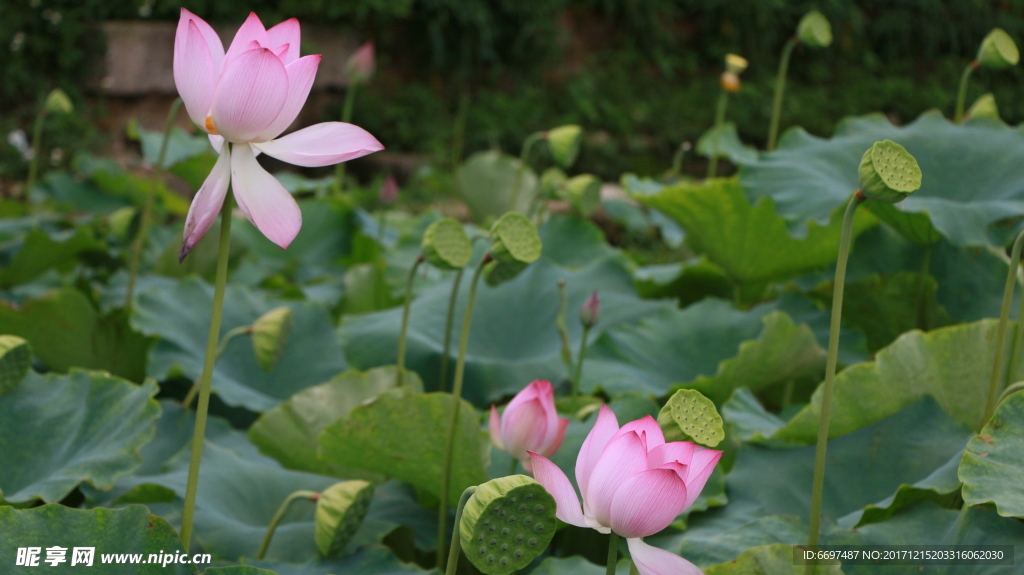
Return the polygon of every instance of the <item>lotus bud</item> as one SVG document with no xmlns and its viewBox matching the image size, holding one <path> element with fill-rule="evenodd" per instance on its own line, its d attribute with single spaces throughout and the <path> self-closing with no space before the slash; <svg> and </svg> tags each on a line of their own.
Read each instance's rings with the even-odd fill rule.
<svg viewBox="0 0 1024 575">
<path fill-rule="evenodd" d="M 987 68 L 998 69 L 1014 66 L 1019 62 L 1019 51 L 1012 38 L 1003 30 L 995 27 L 983 40 L 976 58 L 979 65 Z"/>
<path fill-rule="evenodd" d="M 601 181 L 593 175 L 585 174 L 570 178 L 561 189 L 561 194 L 572 206 L 576 211 L 585 216 L 589 217 L 601 205 Z"/>
<path fill-rule="evenodd" d="M 749 65 L 748 61 L 744 58 L 738 55 L 732 54 L 727 54 L 725 58 L 726 68 L 727 71 L 737 75 L 742 74 Z"/>
<path fill-rule="evenodd" d="M 437 268 L 444 270 L 455 270 L 464 268 L 470 261 L 472 254 L 472 244 L 461 223 L 451 218 L 445 218 L 432 223 L 425 232 L 421 244 L 422 254 L 426 261 Z"/>
<path fill-rule="evenodd" d="M 519 460 L 528 471 L 532 471 L 529 452 L 539 453 L 547 457 L 554 455 L 562 445 L 569 419 L 558 417 L 554 399 L 554 390 L 549 381 L 535 380 L 515 396 L 509 403 L 500 417 L 496 407 L 492 404 L 489 425 L 490 438 L 495 447 L 508 453 L 514 458 Z"/>
<path fill-rule="evenodd" d="M 564 185 L 568 178 L 562 169 L 552 166 L 543 172 L 540 179 L 540 186 L 541 194 L 545 197 L 551 198 L 560 196 L 560 188 Z"/>
<path fill-rule="evenodd" d="M 509 575 L 524 568 L 545 551 L 556 531 L 556 504 L 554 499 L 542 485 L 532 478 L 522 475 L 514 475 L 492 480 L 479 486 L 465 505 L 459 526 L 460 542 L 466 557 L 482 572 L 488 575 Z"/>
<path fill-rule="evenodd" d="M 127 241 L 131 233 L 131 227 L 134 221 L 137 211 L 134 207 L 123 207 L 110 214 L 108 220 L 111 234 L 121 241 Z"/>
<path fill-rule="evenodd" d="M 336 558 L 341 554 L 345 546 L 360 527 L 368 511 L 374 495 L 374 485 L 364 480 L 351 480 L 334 484 L 322 492 L 317 500 L 315 515 L 315 542 L 321 554 L 327 558 Z"/>
<path fill-rule="evenodd" d="M 288 341 L 293 320 L 293 310 L 289 307 L 283 306 L 271 310 L 259 317 L 252 325 L 251 339 L 257 362 L 264 371 L 272 371 L 279 360 Z"/>
<path fill-rule="evenodd" d="M 580 126 L 576 125 L 565 125 L 548 131 L 545 135 L 549 143 L 551 154 L 556 163 L 564 169 L 570 168 L 574 163 L 578 155 L 582 138 L 582 130 Z"/>
<path fill-rule="evenodd" d="M 738 92 L 741 86 L 741 82 L 737 74 L 725 70 L 720 77 L 720 85 L 723 90 L 732 93 Z"/>
<path fill-rule="evenodd" d="M 373 40 L 365 43 L 350 56 L 346 64 L 346 70 L 350 84 L 361 84 L 366 82 L 375 74 L 375 48 Z"/>
<path fill-rule="evenodd" d="M 399 193 L 399 187 L 397 181 L 393 175 L 389 175 L 382 185 L 379 191 L 378 198 L 379 202 L 384 205 L 391 205 L 397 200 Z"/>
<path fill-rule="evenodd" d="M 71 100 L 63 90 L 59 89 L 53 89 L 48 95 L 44 103 L 44 111 L 48 113 L 60 113 L 69 114 L 73 112 L 73 105 Z"/>
<path fill-rule="evenodd" d="M 995 100 L 993 94 L 987 93 L 978 98 L 969 109 L 966 115 L 969 118 L 985 118 L 999 120 L 1000 118 L 998 108 Z"/>
<path fill-rule="evenodd" d="M 541 254 L 542 244 L 538 234 L 536 228 L 530 220 L 518 212 L 509 212 L 500 217 L 493 225 L 491 231 L 491 242 L 489 253 L 495 260 L 506 263 L 530 264 L 537 260 Z"/>
<path fill-rule="evenodd" d="M 30 369 L 31 363 L 31 349 L 29 344 L 25 339 L 11 335 L 0 335 L 0 396 L 7 394 L 15 388 L 22 380 Z"/>
<path fill-rule="evenodd" d="M 589 329 L 595 326 L 599 320 L 600 316 L 600 303 L 597 289 L 592 293 L 580 309 L 580 321 L 584 328 Z"/>
<path fill-rule="evenodd" d="M 920 188 L 922 177 L 922 172 L 915 158 L 902 146 L 889 140 L 884 140 L 873 145 L 863 156 L 858 171 L 860 191 L 866 198 L 888 203 L 897 203 L 903 200 L 911 193 Z"/>
<path fill-rule="evenodd" d="M 814 48 L 824 48 L 829 46 L 833 40 L 832 32 L 830 23 L 826 17 L 816 10 L 810 10 L 800 21 L 797 28 L 797 36 L 804 45 Z"/>
</svg>

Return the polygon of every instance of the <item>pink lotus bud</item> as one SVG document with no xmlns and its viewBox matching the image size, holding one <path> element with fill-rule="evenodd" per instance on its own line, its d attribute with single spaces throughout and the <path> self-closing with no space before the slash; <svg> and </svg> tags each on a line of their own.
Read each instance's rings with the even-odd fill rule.
<svg viewBox="0 0 1024 575">
<path fill-rule="evenodd" d="M 394 203 L 397 199 L 399 194 L 399 187 L 395 178 L 393 175 L 389 175 L 380 188 L 378 199 L 381 204 L 389 205 Z"/>
<path fill-rule="evenodd" d="M 588 329 L 592 328 L 599 321 L 600 315 L 600 303 L 598 293 L 599 292 L 595 290 L 580 309 L 580 320 L 583 326 Z"/>
<path fill-rule="evenodd" d="M 569 420 L 558 417 L 554 402 L 554 390 L 549 381 L 535 380 L 512 399 L 500 417 L 496 407 L 492 405 L 489 429 L 492 442 L 497 448 L 505 451 L 521 462 L 528 471 L 532 470 L 530 452 L 541 453 L 550 458 L 561 447 Z"/>
<path fill-rule="evenodd" d="M 346 65 L 347 74 L 350 82 L 354 84 L 359 84 L 364 83 L 372 77 L 375 71 L 375 48 L 373 40 L 365 43 L 350 56 Z"/>
</svg>

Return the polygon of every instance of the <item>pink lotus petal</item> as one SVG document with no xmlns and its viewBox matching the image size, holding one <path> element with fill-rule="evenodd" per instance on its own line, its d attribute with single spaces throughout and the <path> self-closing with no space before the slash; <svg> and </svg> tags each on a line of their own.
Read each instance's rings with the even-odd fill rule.
<svg viewBox="0 0 1024 575">
<path fill-rule="evenodd" d="M 555 500 L 557 506 L 556 517 L 564 522 L 581 527 L 588 527 L 582 513 L 578 497 L 569 480 L 559 467 L 543 456 L 536 453 L 530 452 L 532 466 L 535 479 L 550 493 Z"/>
<path fill-rule="evenodd" d="M 605 447 L 611 438 L 618 430 L 617 418 L 607 405 L 601 405 L 596 423 L 585 440 L 578 454 L 575 469 L 577 484 L 585 501 L 588 497 L 588 484 L 594 467 Z"/>
<path fill-rule="evenodd" d="M 284 57 L 290 48 L 290 44 L 285 44 L 272 49 L 272 51 L 284 64 Z"/>
<path fill-rule="evenodd" d="M 535 397 L 527 402 L 514 406 L 510 404 L 506 409 L 502 417 L 501 428 L 502 441 L 510 455 L 520 460 L 527 459 L 527 450 L 539 450 L 543 447 L 542 442 L 547 431 L 547 422 L 540 399 Z"/>
<path fill-rule="evenodd" d="M 566 431 L 570 420 L 566 418 L 561 418 L 557 420 L 555 436 L 551 440 L 544 448 L 543 455 L 549 457 L 555 454 L 560 448 L 564 440 Z"/>
<path fill-rule="evenodd" d="M 644 537 L 660 532 L 673 522 L 680 513 L 686 508 L 687 492 L 685 484 L 674 471 L 667 469 L 653 469 L 631 476 L 618 486 L 613 497 L 610 512 L 610 526 L 612 531 L 624 537 Z"/>
<path fill-rule="evenodd" d="M 253 144 L 259 149 L 271 156 L 291 164 L 307 167 L 317 167 L 330 165 L 354 159 L 383 149 L 382 145 L 369 133 L 355 125 L 338 122 L 325 122 L 308 127 L 274 140 Z"/>
<path fill-rule="evenodd" d="M 206 40 L 194 21 L 186 21 L 184 34 L 176 34 L 173 62 L 173 72 L 175 84 L 192 121 L 199 126 L 203 127 L 214 98 L 217 71 Z"/>
<path fill-rule="evenodd" d="M 532 400 L 542 397 L 543 383 L 548 383 L 538 380 L 534 380 L 513 397 L 506 407 L 506 414 L 509 409 L 513 409 Z"/>
<path fill-rule="evenodd" d="M 632 559 L 640 575 L 703 575 L 702 571 L 696 566 L 683 558 L 666 550 L 651 546 L 636 538 L 628 538 L 627 543 Z"/>
<path fill-rule="evenodd" d="M 636 432 L 629 432 L 610 441 L 603 451 L 592 472 L 584 499 L 588 514 L 602 525 L 611 527 L 611 508 L 614 495 L 618 488 L 631 477 L 647 470 L 647 453 L 642 439 Z"/>
<path fill-rule="evenodd" d="M 225 139 L 221 136 L 213 134 L 209 134 L 208 137 L 209 141 L 215 152 L 219 154 L 224 145 Z"/>
<path fill-rule="evenodd" d="M 280 182 L 259 165 L 250 146 L 243 144 L 234 146 L 231 156 L 231 170 L 234 194 L 237 201 L 252 223 L 270 240 L 281 248 L 287 248 L 301 228 L 302 214 L 295 200 Z"/>
<path fill-rule="evenodd" d="M 489 424 L 489 433 L 492 444 L 500 450 L 507 451 L 501 439 L 501 424 L 499 415 L 496 407 L 492 403 Z"/>
<path fill-rule="evenodd" d="M 199 241 L 208 231 L 219 214 L 221 210 L 231 178 L 231 154 L 227 145 L 223 143 L 220 155 L 212 170 L 193 199 L 186 218 L 183 235 L 183 244 L 179 253 L 179 262 L 183 260 Z"/>
<path fill-rule="evenodd" d="M 289 47 L 282 57 L 283 63 L 287 66 L 299 58 L 300 42 L 300 26 L 299 22 L 295 17 L 282 22 L 271 28 L 267 32 L 269 47 L 276 49 L 281 46 L 287 44 Z"/>
<path fill-rule="evenodd" d="M 180 42 L 184 42 L 184 36 L 187 35 L 188 23 L 191 22 L 196 25 L 205 40 L 214 64 L 215 71 L 219 73 L 225 53 L 221 39 L 211 26 L 202 19 L 184 8 L 182 7 L 176 33 L 176 45 Z"/>
<path fill-rule="evenodd" d="M 696 500 L 713 471 L 715 466 L 722 456 L 723 452 L 709 449 L 701 449 L 694 453 L 689 466 L 689 471 L 685 480 L 688 494 L 687 509 Z"/>
<path fill-rule="evenodd" d="M 284 106 L 288 92 L 288 77 L 282 62 L 268 49 L 255 49 L 243 53 L 228 64 L 221 76 L 212 108 L 212 121 L 217 132 L 229 141 L 237 143 L 250 141 L 272 124 Z"/>
<path fill-rule="evenodd" d="M 270 44 L 267 33 L 261 21 L 255 13 L 251 12 L 236 34 L 225 55 L 223 64 L 221 70 L 226 70 L 233 60 L 251 49 L 250 44 L 255 41 L 260 47 L 268 48 Z"/>
<path fill-rule="evenodd" d="M 669 462 L 676 462 L 685 466 L 688 466 L 695 450 L 695 444 L 688 442 L 672 442 L 662 444 L 648 451 L 648 464 L 649 468 L 654 469 L 665 467 Z M 686 479 L 685 471 L 681 478 Z"/>
<path fill-rule="evenodd" d="M 656 447 L 665 443 L 664 436 L 660 426 L 654 418 L 648 415 L 643 418 L 629 422 L 622 426 L 619 430 L 616 435 L 617 436 L 633 431 L 643 438 L 648 451 Z"/>
</svg>

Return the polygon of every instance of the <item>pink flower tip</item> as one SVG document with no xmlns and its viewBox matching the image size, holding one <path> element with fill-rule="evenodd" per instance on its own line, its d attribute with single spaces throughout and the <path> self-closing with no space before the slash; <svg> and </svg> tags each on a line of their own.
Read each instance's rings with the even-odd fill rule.
<svg viewBox="0 0 1024 575">
<path fill-rule="evenodd" d="M 397 181 L 393 175 L 389 175 L 379 190 L 379 201 L 383 204 L 388 205 L 394 203 L 397 199 L 400 191 Z"/>
<path fill-rule="evenodd" d="M 363 83 L 369 80 L 375 72 L 375 47 L 373 41 L 368 41 L 361 46 L 349 57 L 346 67 L 350 82 L 355 83 Z"/>
<path fill-rule="evenodd" d="M 580 309 L 580 321 L 585 328 L 592 328 L 599 321 L 600 315 L 600 302 L 598 293 L 595 289 Z"/>
</svg>

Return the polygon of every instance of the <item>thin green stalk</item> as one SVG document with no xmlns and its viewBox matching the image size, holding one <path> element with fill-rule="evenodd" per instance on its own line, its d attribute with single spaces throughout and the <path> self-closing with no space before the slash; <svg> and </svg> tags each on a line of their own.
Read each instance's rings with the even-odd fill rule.
<svg viewBox="0 0 1024 575">
<path fill-rule="evenodd" d="M 200 379 L 199 400 L 192 443 L 191 455 L 181 527 L 181 537 L 185 551 L 189 550 L 196 497 L 210 398 L 213 370 L 215 362 L 220 330 L 224 297 L 227 280 L 231 222 L 232 198 L 228 193 L 221 210 L 221 230 L 219 243 L 213 304 L 203 368 Z"/>
<path fill-rule="evenodd" d="M 620 536 L 613 532 L 610 535 L 606 571 L 606 575 L 615 575 L 618 556 L 618 545 Z"/>
<path fill-rule="evenodd" d="M 720 148 L 721 133 L 725 118 L 728 104 L 728 91 L 722 89 L 717 103 L 714 126 L 715 130 L 715 143 L 712 155 L 708 165 L 707 178 L 712 178 L 716 177 Z"/>
<path fill-rule="evenodd" d="M 963 118 L 968 82 L 971 75 L 976 68 L 979 67 L 979 62 L 975 60 L 968 64 L 965 68 L 961 76 L 957 96 L 954 120 L 957 123 L 961 122 Z"/>
<path fill-rule="evenodd" d="M 988 420 L 994 412 L 998 395 L 998 389 L 1003 373 L 1003 357 L 1011 305 L 1016 284 L 1022 249 L 1024 245 L 1024 232 L 1020 232 L 1013 245 L 1011 253 L 1011 259 L 1005 285 L 996 337 L 995 352 L 986 399 L 985 415 L 984 420 Z M 1011 367 L 1016 368 L 1015 359 L 1018 353 L 1016 347 L 1019 342 L 1015 342 L 1015 348 L 1011 356 Z M 1020 308 L 1024 311 L 1024 303 Z M 1018 321 L 1018 331 L 1020 326 Z"/>
<path fill-rule="evenodd" d="M 350 123 L 353 114 L 355 95 L 358 84 L 354 82 L 350 82 L 346 89 L 346 94 L 344 102 L 341 121 L 345 123 Z M 344 182 L 347 163 L 343 162 L 336 165 L 336 187 L 339 192 L 344 189 Z"/>
<path fill-rule="evenodd" d="M 295 501 L 302 500 L 309 500 L 316 501 L 320 494 L 314 491 L 300 490 L 289 495 L 281 504 L 272 519 L 269 525 L 256 556 L 257 561 L 263 559 L 270 544 L 275 531 L 280 522 L 290 507 Z"/>
<path fill-rule="evenodd" d="M 443 350 L 441 361 L 439 379 L 439 390 L 444 391 L 447 386 L 450 344 L 452 327 L 454 320 L 454 313 L 464 268 L 460 268 L 456 273 L 449 299 L 446 317 Z"/>
<path fill-rule="evenodd" d="M 176 98 L 171 105 L 165 124 L 163 135 L 154 171 L 153 180 L 148 187 L 144 206 L 137 235 L 133 247 L 127 291 L 124 307 L 127 309 L 131 308 L 140 265 L 142 252 L 144 251 L 151 223 L 156 193 L 156 188 L 159 184 L 171 132 L 175 119 L 182 104 L 182 98 Z"/>
<path fill-rule="evenodd" d="M 560 335 L 561 343 L 561 358 L 566 367 L 570 381 L 574 380 L 573 362 L 571 344 L 566 321 L 568 310 L 568 299 L 565 279 L 560 279 L 557 283 L 560 302 L 559 309 L 556 319 L 556 327 Z"/>
<path fill-rule="evenodd" d="M 461 549 L 460 524 L 464 509 L 469 499 L 476 492 L 477 486 L 469 486 L 463 493 L 458 504 L 454 523 L 452 531 L 452 538 L 447 561 L 446 575 L 455 575 L 457 571 L 458 561 Z M 439 539 L 437 554 L 441 557 L 441 550 L 443 543 L 443 539 Z"/>
<path fill-rule="evenodd" d="M 509 476 L 517 474 L 516 473 L 519 461 L 514 457 L 512 457 L 512 458 L 508 474 Z"/>
<path fill-rule="evenodd" d="M 668 175 L 671 177 L 677 176 L 681 173 L 683 160 L 686 154 L 691 148 L 690 142 L 685 141 L 679 145 L 676 151 L 673 155 L 671 167 Z"/>
<path fill-rule="evenodd" d="M 406 345 L 408 325 L 413 295 L 413 287 L 417 271 L 424 260 L 422 255 L 417 258 L 410 270 L 405 291 L 403 309 L 403 313 L 398 346 L 398 370 L 396 386 L 402 388 L 405 368 L 405 363 Z"/>
<path fill-rule="evenodd" d="M 799 40 L 795 35 L 787 41 L 784 47 L 780 61 L 778 72 L 775 85 L 770 126 L 767 145 L 767 150 L 770 151 L 774 150 L 776 146 L 780 120 L 782 103 L 791 55 Z"/>
<path fill-rule="evenodd" d="M 480 278 L 485 265 L 491 261 L 490 255 L 486 254 L 481 260 L 477 267 L 471 280 L 466 306 L 463 317 L 452 395 L 453 402 L 446 446 L 441 491 L 439 498 L 438 534 L 439 548 L 443 546 L 444 538 L 446 534 L 446 524 L 448 512 L 448 493 L 450 485 L 454 445 L 457 427 L 465 367 L 465 360 L 476 293 Z M 438 557 L 438 570 L 444 570 L 443 557 L 439 552 Z"/>
<path fill-rule="evenodd" d="M 386 263 L 384 255 L 385 248 L 384 243 L 386 228 L 386 220 L 387 212 L 382 205 L 378 218 L 378 231 L 376 240 L 381 256 L 374 263 L 375 268 L 374 279 L 374 297 L 375 309 L 383 309 L 386 305 L 386 299 L 383 294 L 387 289 L 387 284 L 385 276 L 385 271 Z"/>
<path fill-rule="evenodd" d="M 849 202 L 844 215 L 835 276 L 828 353 L 817 440 L 811 503 L 809 536 L 808 542 L 811 547 L 817 545 L 821 521 L 821 508 L 824 482 L 826 449 L 828 440 L 830 415 L 839 344 L 842 308 L 847 263 L 850 249 L 854 217 L 857 207 L 866 199 L 858 190 Z M 810 575 L 815 572 L 813 559 L 807 566 L 806 573 Z"/>
<path fill-rule="evenodd" d="M 591 327 L 585 325 L 584 327 L 577 359 L 577 363 L 572 382 L 572 397 L 575 399 L 578 395 L 579 385 L 582 378 L 582 373 L 584 358 L 587 347 L 587 341 Z"/>
<path fill-rule="evenodd" d="M 512 197 L 509 208 L 510 211 L 516 211 L 520 195 L 522 181 L 527 165 L 530 150 L 534 144 L 544 138 L 544 132 L 537 132 L 527 137 L 522 146 L 520 158 L 520 164 L 518 167 L 514 181 Z"/>
<path fill-rule="evenodd" d="M 244 325 L 235 328 L 226 333 L 221 339 L 216 351 L 216 358 L 218 359 L 222 356 L 231 340 L 240 335 L 252 333 L 252 325 Z M 182 403 L 182 407 L 187 409 L 200 390 L 199 379 L 192 386 L 184 399 Z"/>
<path fill-rule="evenodd" d="M 28 197 L 35 185 L 38 173 L 38 164 L 41 151 L 41 141 L 44 122 L 47 112 L 45 108 L 37 115 L 33 130 L 32 155 L 30 162 L 28 178 L 26 182 L 25 197 Z"/>
</svg>

